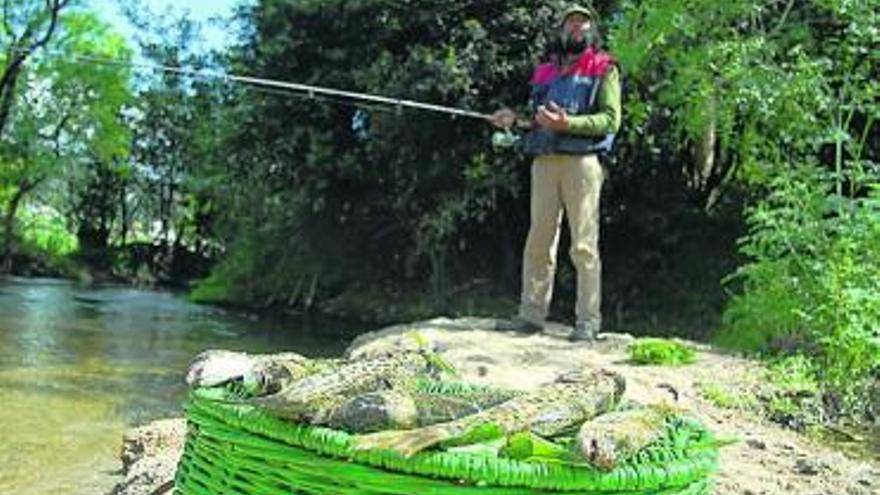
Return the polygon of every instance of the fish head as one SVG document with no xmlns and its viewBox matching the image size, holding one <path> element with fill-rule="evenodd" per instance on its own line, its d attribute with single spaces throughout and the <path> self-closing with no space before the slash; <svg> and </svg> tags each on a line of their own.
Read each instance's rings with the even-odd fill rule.
<svg viewBox="0 0 880 495">
<path fill-rule="evenodd" d="M 586 383 L 595 382 L 612 377 L 614 384 L 614 391 L 613 398 L 616 400 L 623 396 L 626 386 L 626 382 L 623 376 L 613 371 L 594 367 L 588 364 L 585 364 L 565 371 L 559 374 L 556 378 L 556 383 Z"/>
<path fill-rule="evenodd" d="M 186 377 L 186 383 L 192 387 L 209 387 L 219 385 L 228 381 L 244 377 L 250 373 L 256 361 L 245 353 L 222 350 L 209 350 L 201 353 L 194 359 L 188 370 Z"/>
<path fill-rule="evenodd" d="M 592 464 L 600 469 L 607 470 L 613 467 L 617 463 L 618 454 L 614 438 L 601 432 L 594 432 L 581 430 L 577 440 L 582 456 Z"/>
<path fill-rule="evenodd" d="M 589 365 L 583 365 L 568 369 L 562 372 L 557 376 L 555 381 L 558 383 L 585 383 L 597 380 L 602 374 L 602 371 Z"/>
</svg>

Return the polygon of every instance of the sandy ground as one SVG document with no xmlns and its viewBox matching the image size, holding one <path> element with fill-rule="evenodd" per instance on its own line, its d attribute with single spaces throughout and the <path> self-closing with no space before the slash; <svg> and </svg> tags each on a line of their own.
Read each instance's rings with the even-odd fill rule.
<svg viewBox="0 0 880 495">
<path fill-rule="evenodd" d="M 701 396 L 701 384 L 711 384 L 744 394 L 760 380 L 762 369 L 760 363 L 719 353 L 699 345 L 698 360 L 693 364 L 679 367 L 635 366 L 628 362 L 627 347 L 633 337 L 617 334 L 602 334 L 597 344 L 569 343 L 565 338 L 570 329 L 563 326 L 552 326 L 540 334 L 525 335 L 493 331 L 494 320 L 465 318 L 455 320 L 441 319 L 393 327 L 360 336 L 347 351 L 352 357 L 370 355 L 399 345 L 412 346 L 414 341 L 406 333 L 416 329 L 458 369 L 464 379 L 472 382 L 525 390 L 537 387 L 552 380 L 560 371 L 582 364 L 608 368 L 622 374 L 628 380 L 625 397 L 643 403 L 670 402 L 698 417 L 720 437 L 737 439 L 737 443 L 723 448 L 715 493 L 719 495 L 875 495 L 880 494 L 880 459 L 866 460 L 855 459 L 797 433 L 766 421 L 760 415 L 745 408 L 719 408 Z M 170 420 L 143 427 L 126 435 L 123 451 L 125 477 L 111 494 L 116 495 L 149 495 L 165 481 L 170 479 L 183 442 L 182 420 Z"/>
</svg>

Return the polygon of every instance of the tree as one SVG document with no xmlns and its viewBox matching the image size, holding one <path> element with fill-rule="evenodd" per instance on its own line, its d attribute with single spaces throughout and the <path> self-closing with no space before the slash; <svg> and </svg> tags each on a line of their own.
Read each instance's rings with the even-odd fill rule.
<svg viewBox="0 0 880 495">
<path fill-rule="evenodd" d="M 130 98 L 128 72 L 116 66 L 96 66 L 84 71 L 77 56 L 88 54 L 125 60 L 129 53 L 122 40 L 89 13 L 70 12 L 59 20 L 53 48 L 57 53 L 35 57 L 16 106 L 18 110 L 9 117 L 7 135 L 0 150 L 7 165 L 0 176 L 0 188 L 4 193 L 4 234 L 6 242 L 3 258 L 5 271 L 11 270 L 11 262 L 16 251 L 15 217 L 22 200 L 39 186 L 49 182 L 66 183 L 68 190 L 75 191 L 81 177 L 90 175 L 89 165 L 98 162 L 110 162 L 126 155 L 128 141 L 127 132 L 118 115 Z"/>
<path fill-rule="evenodd" d="M 222 109 L 222 83 L 167 71 L 143 74 L 138 85 L 137 119 L 132 126 L 134 132 L 131 162 L 136 173 L 132 177 L 132 207 L 127 210 L 130 220 L 150 228 L 140 238 L 147 239 L 158 248 L 162 275 L 167 280 L 179 275 L 192 276 L 193 267 L 187 265 L 192 255 L 201 256 L 209 243 L 206 222 L 211 202 L 200 193 L 211 184 L 199 171 L 210 166 L 224 151 L 217 146 L 216 130 L 224 124 L 214 116 Z M 155 64 L 193 70 L 204 69 L 212 64 L 211 56 L 198 50 L 200 26 L 186 17 L 164 16 L 147 13 L 139 2 L 129 2 L 128 15 L 139 28 L 138 42 L 143 53 Z"/>
</svg>

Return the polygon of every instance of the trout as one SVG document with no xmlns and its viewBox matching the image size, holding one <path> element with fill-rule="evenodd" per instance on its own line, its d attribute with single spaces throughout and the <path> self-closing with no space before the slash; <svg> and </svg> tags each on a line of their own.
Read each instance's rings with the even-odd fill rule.
<svg viewBox="0 0 880 495">
<path fill-rule="evenodd" d="M 545 437 L 561 433 L 609 410 L 620 400 L 625 388 L 625 382 L 622 376 L 605 370 L 579 369 L 563 374 L 554 382 L 537 390 L 510 399 L 486 410 L 451 421 L 410 430 L 373 433 L 356 437 L 353 442 L 353 448 L 357 450 L 383 449 L 397 452 L 408 457 L 438 444 L 453 445 L 465 445 L 526 431 L 531 431 Z"/>
<path fill-rule="evenodd" d="M 338 367 L 310 375 L 283 388 L 274 394 L 249 400 L 248 403 L 264 408 L 279 417 L 316 424 L 325 423 L 334 410 L 353 398 L 367 393 L 388 390 L 413 390 L 418 378 L 434 376 L 439 372 L 433 365 L 437 362 L 424 352 L 408 351 L 367 360 L 349 362 Z"/>
<path fill-rule="evenodd" d="M 667 419 L 676 413 L 671 407 L 651 406 L 608 413 L 586 422 L 581 427 L 577 436 L 578 449 L 585 459 L 598 468 L 611 471 L 621 461 L 661 438 L 666 430 Z"/>
<path fill-rule="evenodd" d="M 520 392 L 499 390 L 477 390 L 455 393 L 434 392 L 419 389 L 415 391 L 393 390 L 368 393 L 357 397 L 343 404 L 331 413 L 328 420 L 328 426 L 354 433 L 368 433 L 385 430 L 399 430 L 431 425 L 455 420 L 490 408 L 521 394 Z"/>
</svg>

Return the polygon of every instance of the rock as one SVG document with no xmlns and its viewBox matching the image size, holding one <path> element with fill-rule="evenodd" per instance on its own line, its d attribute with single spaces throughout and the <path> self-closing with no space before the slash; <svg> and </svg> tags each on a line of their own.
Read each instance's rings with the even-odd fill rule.
<svg viewBox="0 0 880 495">
<path fill-rule="evenodd" d="M 182 453 L 185 436 L 186 424 L 184 419 L 165 419 L 131 430 L 125 434 L 120 456 L 123 465 L 122 470 L 123 478 L 108 495 L 149 495 L 171 493 L 169 482 L 173 482 L 177 464 Z"/>
<path fill-rule="evenodd" d="M 765 442 L 761 440 L 755 439 L 749 439 L 745 442 L 749 447 L 760 450 L 766 450 L 767 446 Z"/>
<path fill-rule="evenodd" d="M 497 359 L 491 357 L 486 355 L 475 355 L 473 356 L 468 356 L 465 360 L 469 362 L 493 365 L 497 364 Z"/>
<path fill-rule="evenodd" d="M 635 337 L 626 333 L 618 333 L 604 332 L 597 335 L 597 342 L 598 346 L 607 351 L 624 351 L 628 349 L 629 345 L 635 341 Z"/>
<path fill-rule="evenodd" d="M 670 384 L 666 383 L 660 383 L 656 386 L 662 389 L 668 391 L 671 397 L 674 402 L 678 402 L 680 397 L 680 393 L 678 389 L 674 386 Z"/>
<path fill-rule="evenodd" d="M 515 358 L 519 363 L 527 366 L 537 364 L 542 364 L 547 361 L 545 353 L 540 351 L 531 350 L 527 350 Z M 487 363 L 490 364 L 496 364 L 494 363 Z"/>
<path fill-rule="evenodd" d="M 798 459 L 795 464 L 794 471 L 799 474 L 806 475 L 817 475 L 819 471 L 818 467 L 812 461 L 805 459 Z"/>
</svg>

